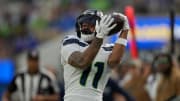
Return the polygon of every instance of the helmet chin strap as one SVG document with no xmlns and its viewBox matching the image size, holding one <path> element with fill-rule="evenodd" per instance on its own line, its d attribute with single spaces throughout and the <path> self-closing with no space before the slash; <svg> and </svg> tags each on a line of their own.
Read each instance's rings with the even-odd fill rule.
<svg viewBox="0 0 180 101">
<path fill-rule="evenodd" d="M 92 41 L 95 35 L 95 33 L 89 34 L 89 35 L 81 33 L 81 39 L 87 42 L 88 42 Z"/>
</svg>

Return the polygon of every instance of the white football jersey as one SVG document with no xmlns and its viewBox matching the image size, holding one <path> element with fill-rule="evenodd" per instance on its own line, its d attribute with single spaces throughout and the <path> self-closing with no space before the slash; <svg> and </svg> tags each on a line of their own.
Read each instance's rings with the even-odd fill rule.
<svg viewBox="0 0 180 101">
<path fill-rule="evenodd" d="M 85 70 L 79 69 L 68 64 L 68 59 L 71 54 L 76 51 L 84 51 L 88 46 L 88 44 L 77 37 L 75 36 L 67 36 L 63 41 L 61 48 L 61 62 L 63 66 L 64 70 L 65 91 L 64 101 L 102 101 L 102 97 L 103 91 L 109 78 L 110 70 L 107 65 L 107 63 L 108 57 L 111 52 L 112 46 L 107 46 L 109 47 L 102 46 L 91 65 Z"/>
</svg>

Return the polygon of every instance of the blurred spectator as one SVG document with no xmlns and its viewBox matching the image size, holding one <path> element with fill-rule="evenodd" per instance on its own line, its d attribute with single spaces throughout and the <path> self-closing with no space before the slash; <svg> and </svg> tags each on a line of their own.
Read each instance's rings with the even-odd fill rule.
<svg viewBox="0 0 180 101">
<path fill-rule="evenodd" d="M 68 5 L 69 6 L 64 6 L 67 5 L 65 2 L 65 5 L 60 4 L 62 5 L 60 6 L 54 7 L 53 11 L 52 9 L 52 14 L 50 23 L 49 24 L 52 29 L 55 29 L 59 31 L 65 32 L 73 28 L 75 24 L 76 14 L 79 14 L 77 13 L 81 11 L 78 11 L 82 9 L 82 7 L 84 7 L 82 2 L 79 3 L 79 4 L 76 2 L 68 2 L 67 1 Z"/>
<path fill-rule="evenodd" d="M 135 99 L 135 100 L 140 101 L 144 101 L 145 98 L 147 100 L 145 101 L 150 101 L 150 97 L 149 97 L 148 93 L 145 88 L 147 77 L 147 76 L 149 73 L 149 68 L 141 68 L 142 64 L 140 60 L 133 60 L 131 64 L 131 66 L 128 71 L 128 75 L 130 75 L 130 77 L 129 81 L 126 82 L 123 87 L 126 88 L 124 89 L 128 91 L 128 93 L 129 93 L 136 98 Z"/>
<path fill-rule="evenodd" d="M 103 97 L 103 101 L 135 101 L 135 100 L 127 91 L 123 89 L 121 85 L 119 83 L 122 81 L 119 79 L 123 78 L 123 77 L 127 72 L 127 70 L 128 66 L 127 68 L 123 62 L 122 64 L 120 64 L 116 67 L 114 69 L 110 79 L 109 80 L 104 91 Z M 124 69 L 123 67 L 124 65 L 125 67 Z M 122 65 L 123 63 L 123 66 Z"/>
<path fill-rule="evenodd" d="M 29 19 L 29 23 L 30 31 L 31 29 L 34 33 L 34 31 L 45 30 L 47 28 L 48 24 L 48 20 L 47 19 L 43 14 L 40 9 L 40 7 L 33 6 L 33 7 L 30 18 L 29 17 L 30 21 Z"/>
<path fill-rule="evenodd" d="M 0 37 L 2 37 L 6 39 L 10 39 L 13 35 L 12 31 L 13 29 L 12 15 L 11 14 L 9 11 L 4 11 L 2 17 L 2 22 L 0 24 Z"/>
<path fill-rule="evenodd" d="M 36 47 L 38 43 L 38 41 L 35 37 L 34 35 L 33 37 L 32 31 L 29 30 L 29 22 L 30 18 L 31 10 L 30 6 L 26 4 L 25 3 L 22 7 L 19 17 L 18 21 L 15 27 L 15 35 L 16 33 L 15 44 L 14 42 L 15 46 L 15 53 L 18 53 L 25 49 L 32 49 Z"/>
<path fill-rule="evenodd" d="M 9 11 L 5 11 L 3 12 L 2 13 L 2 19 L 1 19 L 2 21 L 0 23 L 0 58 L 6 57 L 6 58 L 11 56 L 13 51 L 13 43 L 12 45 L 14 36 L 13 33 L 13 27 L 12 16 Z"/>
<path fill-rule="evenodd" d="M 154 101 L 179 101 L 178 98 L 179 96 L 180 98 L 180 72 L 178 68 L 176 66 L 175 68 L 170 54 L 159 54 L 159 55 L 155 57 L 155 65 L 158 73 L 160 73 L 161 77 L 160 82 L 157 89 L 157 93 L 156 100 Z"/>
<path fill-rule="evenodd" d="M 155 98 L 157 94 L 157 86 L 159 82 L 160 78 L 158 74 L 157 74 L 155 70 L 154 63 L 156 61 L 143 61 L 143 65 L 145 65 L 141 67 L 143 68 L 147 68 L 148 72 L 144 73 L 148 75 L 145 76 L 147 76 L 147 80 L 146 85 L 145 87 L 151 100 L 151 101 L 155 101 Z"/>
<path fill-rule="evenodd" d="M 135 101 L 133 97 L 129 94 L 121 87 L 120 87 L 116 81 L 111 78 L 110 78 L 107 84 L 103 94 L 103 101 Z"/>
<path fill-rule="evenodd" d="M 180 70 L 180 54 L 177 58 L 178 66 Z"/>
<path fill-rule="evenodd" d="M 118 84 L 121 86 L 123 86 L 130 80 L 132 76 L 129 71 L 129 70 L 131 67 L 131 63 L 129 62 L 126 62 L 119 64 L 120 65 L 116 68 L 117 70 L 116 69 L 117 73 L 117 78 L 116 79 L 120 82 Z"/>
<path fill-rule="evenodd" d="M 23 4 L 20 8 L 19 14 L 18 15 L 16 19 L 16 23 L 15 28 L 16 36 L 18 37 L 22 37 L 27 35 L 29 31 L 28 25 L 29 23 L 29 19 L 31 15 L 31 8 L 28 4 L 24 3 Z"/>
<path fill-rule="evenodd" d="M 12 57 L 12 53 L 13 49 L 12 45 L 7 42 L 9 41 L 5 39 L 0 37 L 0 59 L 7 58 L 11 58 Z"/>
<path fill-rule="evenodd" d="M 37 37 L 35 37 L 30 34 L 29 35 L 20 37 L 17 37 L 14 44 L 15 44 L 15 53 L 17 53 L 21 52 L 26 49 L 31 49 L 36 48 L 37 44 L 38 46 L 38 42 L 36 38 Z"/>
<path fill-rule="evenodd" d="M 28 52 L 27 62 L 28 64 L 28 70 L 25 72 L 21 73 L 17 73 L 16 75 L 9 86 L 7 90 L 4 94 L 3 99 L 2 101 L 39 101 L 58 101 L 59 97 L 59 92 L 57 84 L 54 82 L 56 82 L 54 78 L 53 80 L 48 74 L 46 74 L 40 70 L 39 65 L 39 55 L 37 51 L 35 50 Z M 18 94 L 14 97 L 15 99 L 12 98 L 13 93 L 14 93 Z"/>
<path fill-rule="evenodd" d="M 112 0 L 88 0 L 87 4 L 88 8 L 102 10 L 102 11 L 106 11 L 110 10 L 111 7 L 113 7 L 112 2 Z"/>
<path fill-rule="evenodd" d="M 148 12 L 148 6 L 145 4 L 149 3 L 147 1 L 149 0 L 134 0 L 134 3 L 136 11 L 142 14 L 147 14 Z"/>
</svg>

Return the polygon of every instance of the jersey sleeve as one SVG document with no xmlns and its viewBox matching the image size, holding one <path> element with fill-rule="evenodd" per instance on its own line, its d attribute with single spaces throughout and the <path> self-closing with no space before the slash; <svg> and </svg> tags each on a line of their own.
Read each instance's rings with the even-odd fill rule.
<svg viewBox="0 0 180 101">
<path fill-rule="evenodd" d="M 81 51 L 81 47 L 86 47 L 88 44 L 84 42 L 80 41 L 80 39 L 76 37 L 72 36 L 66 36 L 61 45 L 61 57 L 64 58 L 65 61 L 68 61 L 68 59 L 73 52 L 77 51 Z"/>
</svg>

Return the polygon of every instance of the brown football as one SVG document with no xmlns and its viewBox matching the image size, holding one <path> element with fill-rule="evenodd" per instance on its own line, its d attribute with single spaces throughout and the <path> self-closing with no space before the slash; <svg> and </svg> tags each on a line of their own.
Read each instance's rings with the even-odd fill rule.
<svg viewBox="0 0 180 101">
<path fill-rule="evenodd" d="M 119 15 L 115 14 L 111 14 L 111 17 L 115 18 L 114 19 L 113 23 L 111 25 L 115 24 L 116 23 L 117 24 L 115 28 L 114 28 L 109 32 L 108 36 L 115 34 L 117 34 L 122 28 L 124 24 L 123 20 L 120 19 Z"/>
</svg>

